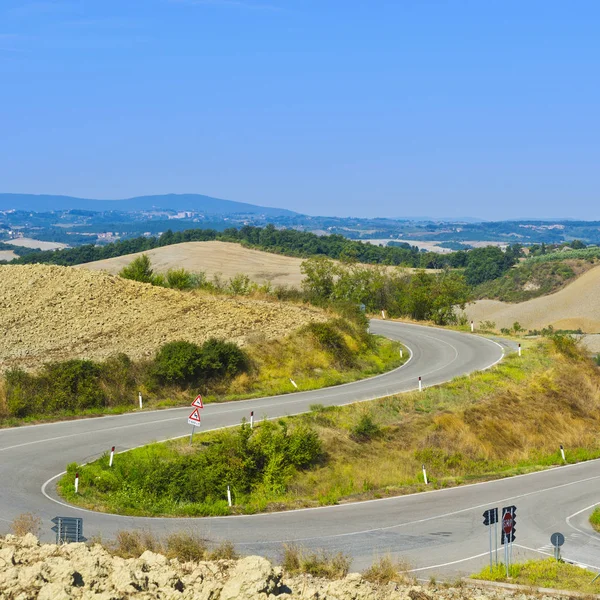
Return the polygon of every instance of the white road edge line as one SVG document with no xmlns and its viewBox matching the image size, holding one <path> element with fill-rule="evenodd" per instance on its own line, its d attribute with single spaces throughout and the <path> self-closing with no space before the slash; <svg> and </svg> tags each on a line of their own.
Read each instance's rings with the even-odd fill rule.
<svg viewBox="0 0 600 600">
<path fill-rule="evenodd" d="M 600 502 L 591 505 L 567 517 L 566 520 L 567 525 L 576 531 L 598 542 L 600 538 L 596 535 L 592 535 L 589 533 L 576 527 L 571 523 L 571 519 L 577 516 L 582 513 L 592 509 L 600 504 Z"/>
</svg>

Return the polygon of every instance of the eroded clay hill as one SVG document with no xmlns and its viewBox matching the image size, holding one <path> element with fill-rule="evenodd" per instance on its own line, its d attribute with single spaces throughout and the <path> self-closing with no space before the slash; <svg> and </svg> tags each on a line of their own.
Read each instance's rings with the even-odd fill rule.
<svg viewBox="0 0 600 600">
<path fill-rule="evenodd" d="M 541 329 L 550 325 L 557 329 L 580 329 L 586 333 L 600 333 L 600 267 L 594 267 L 561 290 L 553 294 L 537 298 L 521 303 L 513 304 L 492 300 L 480 300 L 467 307 L 468 318 L 477 321 L 489 320 L 495 322 L 498 328 L 505 327 L 509 328 L 517 321 L 526 329 Z"/>
<path fill-rule="evenodd" d="M 0 268 L 0 372 L 13 367 L 32 369 L 47 361 L 80 358 L 102 359 L 117 352 L 124 352 L 134 359 L 152 355 L 160 345 L 173 340 L 186 340 L 199 343 L 213 336 L 243 345 L 259 332 L 269 339 L 278 338 L 309 322 L 325 320 L 324 312 L 312 308 L 265 301 L 211 295 L 205 292 L 181 292 L 126 280 L 116 276 L 74 268 L 42 265 L 7 266 Z"/>
</svg>

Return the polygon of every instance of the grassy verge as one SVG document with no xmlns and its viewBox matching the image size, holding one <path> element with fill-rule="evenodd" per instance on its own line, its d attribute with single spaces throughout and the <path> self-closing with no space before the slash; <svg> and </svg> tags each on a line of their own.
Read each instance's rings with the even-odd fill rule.
<svg viewBox="0 0 600 600">
<path fill-rule="evenodd" d="M 259 334 L 243 351 L 245 367 L 234 376 L 204 377 L 180 383 L 172 383 L 157 376 L 157 359 L 137 362 L 132 361 L 125 355 L 117 355 L 99 363 L 88 361 L 70 361 L 48 364 L 37 375 L 14 370 L 0 380 L 0 427 L 94 416 L 117 414 L 138 410 L 138 389 L 142 393 L 145 410 L 188 405 L 200 391 L 208 403 L 281 394 L 320 388 L 354 381 L 392 370 L 408 360 L 406 348 L 400 357 L 401 344 L 379 336 L 369 336 L 359 324 L 338 318 L 326 323 L 312 324 L 278 340 L 267 340 Z M 172 361 L 178 368 L 180 363 Z"/>
<path fill-rule="evenodd" d="M 600 532 L 600 507 L 597 507 L 593 512 L 589 519 L 591 524 L 596 531 Z"/>
<path fill-rule="evenodd" d="M 510 578 L 506 579 L 506 567 L 501 564 L 490 570 L 489 566 L 485 568 L 479 573 L 471 576 L 476 579 L 498 582 L 505 582 L 536 587 L 549 588 L 593 594 L 600 594 L 600 580 L 596 580 L 595 584 L 590 583 L 597 573 L 560 561 L 556 561 L 553 557 L 542 560 L 533 560 L 523 563 L 514 564 L 509 567 Z"/>
<path fill-rule="evenodd" d="M 82 468 L 72 464 L 58 487 L 65 498 L 80 505 L 121 514 L 154 515 L 205 515 L 258 512 L 324 505 L 403 494 L 524 473 L 562 464 L 559 443 L 566 448 L 568 463 L 600 457 L 600 446 L 595 432 L 600 424 L 600 372 L 568 336 L 555 339 L 525 343 L 523 357 L 512 355 L 491 370 L 458 378 L 447 384 L 418 392 L 342 407 L 313 406 L 310 413 L 279 421 L 279 425 L 264 423 L 250 432 L 244 427 L 199 435 L 191 448 L 185 439 L 149 446 L 118 456 L 118 467 L 109 470 L 106 457 Z M 79 496 L 73 493 L 73 476 L 77 468 L 81 477 Z M 227 484 L 234 492 L 234 506 L 230 509 L 225 501 Z M 421 467 L 425 463 L 430 485 L 425 487 Z"/>
</svg>

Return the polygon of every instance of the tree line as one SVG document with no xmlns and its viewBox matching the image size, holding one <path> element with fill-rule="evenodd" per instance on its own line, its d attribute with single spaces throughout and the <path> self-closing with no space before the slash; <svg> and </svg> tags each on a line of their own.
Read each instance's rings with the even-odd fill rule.
<svg viewBox="0 0 600 600">
<path fill-rule="evenodd" d="M 119 241 L 100 246 L 90 244 L 62 250 L 31 252 L 12 261 L 11 264 L 23 264 L 44 263 L 69 266 L 151 250 L 155 248 L 186 242 L 216 240 L 240 243 L 245 246 L 280 254 L 304 258 L 322 256 L 344 262 L 399 266 L 426 269 L 463 269 L 468 284 L 472 286 L 499 277 L 515 264 L 522 253 L 522 247 L 517 244 L 508 247 L 505 252 L 492 246 L 443 254 L 421 251 L 416 247 L 405 244 L 390 246 L 379 246 L 348 239 L 340 235 L 319 236 L 312 233 L 288 229 L 277 229 L 271 223 L 265 227 L 245 226 L 238 229 L 230 228 L 220 232 L 213 229 L 193 229 L 176 232 L 169 230 L 157 237 L 141 237 Z"/>
</svg>

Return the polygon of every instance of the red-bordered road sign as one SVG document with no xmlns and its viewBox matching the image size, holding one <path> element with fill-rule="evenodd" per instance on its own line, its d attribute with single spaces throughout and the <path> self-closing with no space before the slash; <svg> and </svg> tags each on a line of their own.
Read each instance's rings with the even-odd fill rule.
<svg viewBox="0 0 600 600">
<path fill-rule="evenodd" d="M 502 521 L 502 527 L 505 534 L 508 535 L 512 532 L 514 524 L 514 520 L 511 512 L 507 511 L 503 514 Z"/>
<path fill-rule="evenodd" d="M 203 403 L 202 396 L 199 394 L 195 399 L 191 405 L 192 406 L 199 408 L 203 408 Z"/>
<path fill-rule="evenodd" d="M 191 415 L 189 415 L 188 420 L 188 424 L 195 426 L 199 426 L 201 421 L 199 412 L 198 408 L 195 408 Z"/>
</svg>

